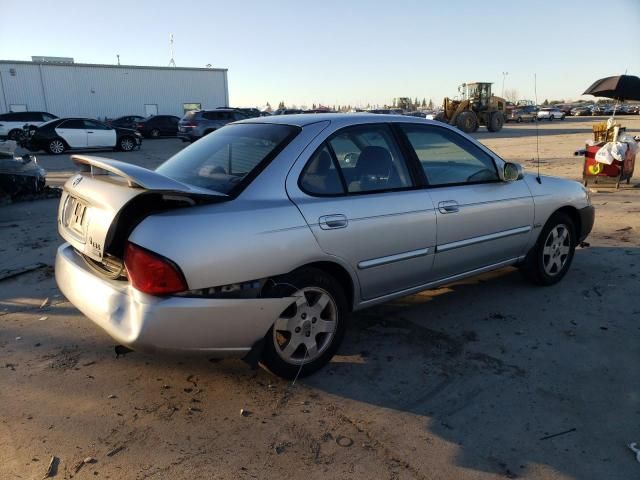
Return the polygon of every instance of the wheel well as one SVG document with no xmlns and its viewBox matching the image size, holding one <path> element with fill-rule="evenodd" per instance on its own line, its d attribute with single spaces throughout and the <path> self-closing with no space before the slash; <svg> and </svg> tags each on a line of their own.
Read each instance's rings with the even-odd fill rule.
<svg viewBox="0 0 640 480">
<path fill-rule="evenodd" d="M 336 279 L 343 288 L 347 297 L 349 308 L 352 309 L 354 300 L 354 286 L 350 275 L 344 267 L 332 262 L 316 262 L 303 266 L 306 267 L 312 267 L 324 271 Z"/>
<path fill-rule="evenodd" d="M 560 212 L 565 213 L 570 217 L 574 224 L 577 232 L 573 232 L 579 237 L 581 230 L 581 221 L 580 216 L 576 208 L 571 206 L 566 206 L 557 210 L 553 213 Z"/>
</svg>

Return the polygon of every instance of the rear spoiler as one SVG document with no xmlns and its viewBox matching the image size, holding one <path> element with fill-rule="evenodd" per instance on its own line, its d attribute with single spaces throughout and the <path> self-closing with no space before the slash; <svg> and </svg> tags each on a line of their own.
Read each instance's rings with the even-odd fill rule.
<svg viewBox="0 0 640 480">
<path fill-rule="evenodd" d="M 126 179 L 127 183 L 130 188 L 140 188 L 150 190 L 187 193 L 199 195 L 226 197 L 227 195 L 222 193 L 202 188 L 189 185 L 175 180 L 148 169 L 128 163 L 96 156 L 80 155 L 72 155 L 71 158 L 74 163 L 79 166 L 81 173 L 88 173 L 92 176 L 106 175 L 113 174 Z"/>
</svg>

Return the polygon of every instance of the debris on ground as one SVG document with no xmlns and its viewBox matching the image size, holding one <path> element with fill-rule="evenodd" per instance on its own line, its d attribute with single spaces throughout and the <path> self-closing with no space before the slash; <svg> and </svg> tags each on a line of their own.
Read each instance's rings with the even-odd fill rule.
<svg viewBox="0 0 640 480">
<path fill-rule="evenodd" d="M 47 267 L 49 266 L 43 263 L 39 262 L 38 263 L 32 264 L 26 266 L 13 269 L 4 270 L 0 271 L 0 281 L 16 277 L 32 271 Z"/>
<path fill-rule="evenodd" d="M 342 435 L 338 435 L 340 436 L 337 436 L 335 441 L 339 446 L 344 447 L 348 447 L 352 446 L 354 442 L 351 438 Z"/>
<path fill-rule="evenodd" d="M 47 296 L 42 302 L 39 308 L 41 309 L 48 305 L 50 299 Z"/>
<path fill-rule="evenodd" d="M 636 442 L 635 442 L 628 444 L 629 449 L 636 454 L 636 459 L 640 464 L 640 448 L 638 447 Z"/>
<path fill-rule="evenodd" d="M 252 412 L 245 409 L 241 409 L 240 411 L 240 415 L 243 417 L 247 417 L 251 415 L 252 413 Z"/>
<path fill-rule="evenodd" d="M 43 479 L 54 477 L 57 473 L 59 461 L 59 458 L 55 456 L 52 456 L 50 460 L 49 464 L 44 476 L 43 475 Z"/>
<path fill-rule="evenodd" d="M 543 437 L 542 437 L 538 440 L 545 440 L 553 438 L 570 433 L 574 432 L 577 430 L 575 427 L 568 430 L 560 432 L 553 434 L 547 435 Z"/>
<path fill-rule="evenodd" d="M 116 447 L 109 451 L 106 455 L 109 457 L 111 457 L 115 455 L 121 451 L 125 449 L 125 446 L 121 446 L 123 445 Z"/>
</svg>

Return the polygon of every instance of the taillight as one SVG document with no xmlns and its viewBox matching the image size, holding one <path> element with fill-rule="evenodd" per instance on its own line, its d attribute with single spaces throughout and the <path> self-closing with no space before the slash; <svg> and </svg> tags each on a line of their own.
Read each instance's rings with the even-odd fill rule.
<svg viewBox="0 0 640 480">
<path fill-rule="evenodd" d="M 132 284 L 137 289 L 144 293 L 155 295 L 168 295 L 184 291 L 188 289 L 186 282 L 182 273 L 178 267 L 169 260 L 131 243 L 127 243 L 125 250 L 124 259 L 125 266 Z"/>
<path fill-rule="evenodd" d="M 136 126 L 137 129 L 141 129 L 144 128 L 144 123 L 137 123 Z"/>
</svg>

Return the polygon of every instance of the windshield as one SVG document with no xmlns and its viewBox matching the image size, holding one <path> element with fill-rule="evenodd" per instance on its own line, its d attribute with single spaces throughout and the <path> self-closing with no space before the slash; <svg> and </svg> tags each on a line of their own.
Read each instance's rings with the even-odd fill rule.
<svg viewBox="0 0 640 480">
<path fill-rule="evenodd" d="M 245 185 L 244 179 L 251 180 L 251 174 L 257 174 L 295 135 L 300 129 L 287 125 L 265 124 L 236 124 L 223 127 L 210 134 L 173 156 L 157 168 L 158 173 L 185 183 L 227 194 L 234 193 Z"/>
</svg>

